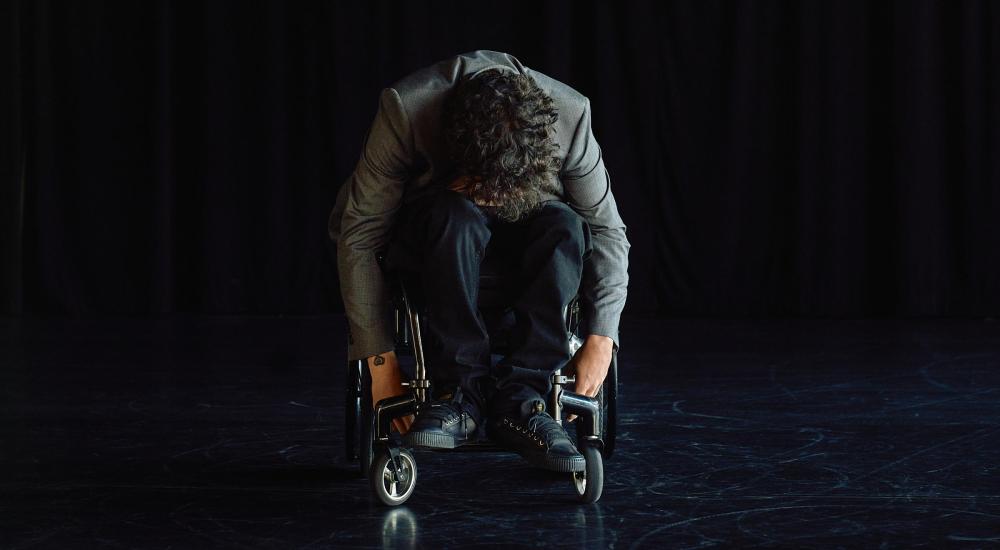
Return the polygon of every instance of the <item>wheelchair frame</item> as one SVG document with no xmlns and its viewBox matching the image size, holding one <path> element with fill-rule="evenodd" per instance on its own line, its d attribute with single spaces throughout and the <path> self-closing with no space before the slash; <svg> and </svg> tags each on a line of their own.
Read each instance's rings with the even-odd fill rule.
<svg viewBox="0 0 1000 550">
<path fill-rule="evenodd" d="M 375 496 L 384 504 L 392 506 L 407 502 L 415 488 L 417 473 L 416 462 L 411 451 L 403 447 L 391 433 L 393 419 L 416 413 L 431 401 L 429 391 L 431 385 L 424 358 L 420 314 L 401 276 L 386 269 L 384 265 L 384 254 L 376 253 L 377 260 L 393 291 L 395 346 L 397 353 L 409 349 L 415 360 L 414 377 L 402 384 L 413 390 L 406 395 L 383 399 L 372 406 L 370 373 L 365 359 L 348 361 L 345 402 L 345 456 L 348 461 L 358 460 L 360 475 L 368 477 Z M 566 390 L 562 387 L 575 381 L 575 377 L 563 375 L 559 369 L 552 374 L 548 410 L 561 425 L 563 412 L 577 414 L 580 418 L 576 421 L 577 445 L 586 460 L 586 471 L 573 473 L 573 484 L 580 501 L 588 503 L 598 501 L 603 490 L 603 461 L 611 458 L 616 442 L 618 382 L 617 355 L 614 351 L 607 377 L 596 399 Z M 580 315 L 579 296 L 575 296 L 563 310 L 569 337 L 571 357 L 583 344 L 578 333 Z M 453 450 L 502 450 L 491 443 L 469 443 Z"/>
</svg>

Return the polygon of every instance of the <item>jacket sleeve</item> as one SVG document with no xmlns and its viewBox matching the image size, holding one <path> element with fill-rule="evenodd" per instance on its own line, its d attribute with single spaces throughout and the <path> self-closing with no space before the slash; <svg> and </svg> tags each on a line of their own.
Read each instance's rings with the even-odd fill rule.
<svg viewBox="0 0 1000 550">
<path fill-rule="evenodd" d="M 585 262 L 580 290 L 581 316 L 581 332 L 585 335 L 598 334 L 612 338 L 616 352 L 619 346 L 619 321 L 627 298 L 629 242 L 626 235 L 626 226 L 620 216 L 610 185 L 610 177 L 603 161 L 602 153 L 591 128 L 591 106 L 588 98 L 571 141 L 560 177 L 567 197 L 567 203 L 590 224 L 592 236 L 592 252 L 589 260 Z"/>
<path fill-rule="evenodd" d="M 390 351 L 394 348 L 393 333 L 390 315 L 390 299 L 383 275 L 376 260 L 376 252 L 388 243 L 393 222 L 400 205 L 412 161 L 412 141 L 410 124 L 398 94 L 393 88 L 384 88 L 380 94 L 376 116 L 366 136 L 361 155 L 355 169 L 344 185 L 348 186 L 337 247 L 337 262 L 342 296 L 349 327 L 348 360 L 355 360 Z"/>
</svg>

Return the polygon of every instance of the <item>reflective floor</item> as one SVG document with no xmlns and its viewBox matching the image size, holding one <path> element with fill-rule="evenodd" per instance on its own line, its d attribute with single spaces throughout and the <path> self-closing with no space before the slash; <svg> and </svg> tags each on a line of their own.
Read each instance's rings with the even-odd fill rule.
<svg viewBox="0 0 1000 550">
<path fill-rule="evenodd" d="M 531 470 L 512 454 L 418 452 L 419 481 L 414 495 L 406 506 L 391 510 L 374 504 L 367 485 L 341 457 L 344 318 L 315 318 L 204 318 L 0 321 L 0 548 L 184 548 L 227 547 L 284 548 L 524 546 L 644 548 L 785 547 L 809 548 L 994 547 L 1000 538 L 1000 323 L 989 321 L 670 321 L 627 318 L 622 324 L 620 437 L 615 457 L 607 463 L 604 497 L 596 505 L 578 506 L 568 475 Z"/>
</svg>

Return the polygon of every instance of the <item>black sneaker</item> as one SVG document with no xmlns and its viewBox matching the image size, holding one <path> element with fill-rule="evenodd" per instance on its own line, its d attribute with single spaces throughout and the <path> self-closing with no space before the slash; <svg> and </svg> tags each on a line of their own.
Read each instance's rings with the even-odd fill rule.
<svg viewBox="0 0 1000 550">
<path fill-rule="evenodd" d="M 584 457 L 578 450 L 563 428 L 545 411 L 544 402 L 536 401 L 534 410 L 523 420 L 519 420 L 517 414 L 498 414 L 489 422 L 489 436 L 494 442 L 519 454 L 534 466 L 550 470 L 565 472 L 580 472 L 585 470 L 586 462 Z"/>
<path fill-rule="evenodd" d="M 404 440 L 409 446 L 450 449 L 472 441 L 480 420 L 474 406 L 464 400 L 461 388 L 457 388 L 453 394 L 443 396 L 419 411 L 411 427 L 404 436 Z"/>
</svg>

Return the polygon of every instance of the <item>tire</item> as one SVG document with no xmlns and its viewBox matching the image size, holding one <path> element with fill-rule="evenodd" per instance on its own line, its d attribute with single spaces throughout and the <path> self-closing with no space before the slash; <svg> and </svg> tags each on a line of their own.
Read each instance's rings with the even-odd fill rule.
<svg viewBox="0 0 1000 550">
<path fill-rule="evenodd" d="M 369 475 L 374 457 L 375 421 L 372 402 L 370 373 L 366 369 L 361 369 L 362 374 L 359 425 L 357 441 L 359 459 L 358 462 L 359 468 L 358 472 L 361 477 L 365 477 Z"/>
<path fill-rule="evenodd" d="M 613 352 L 611 366 L 601 391 L 603 395 L 601 399 L 602 420 L 601 422 L 603 447 L 602 451 L 604 460 L 610 460 L 614 452 L 616 445 L 618 422 L 618 394 L 619 388 L 618 379 L 617 354 Z"/>
<path fill-rule="evenodd" d="M 394 479 L 394 475 L 390 453 L 386 450 L 382 450 L 374 462 L 369 476 L 371 488 L 377 499 L 383 504 L 390 506 L 397 506 L 406 502 L 410 497 L 415 489 L 417 478 L 417 470 L 416 463 L 411 452 L 405 449 L 399 449 L 399 456 L 402 472 L 402 479 L 398 480 Z"/>
<path fill-rule="evenodd" d="M 362 418 L 362 403 L 363 403 L 361 370 L 364 364 L 363 360 L 348 361 L 345 380 L 344 409 L 344 453 L 345 461 L 349 463 L 358 460 Z"/>
<path fill-rule="evenodd" d="M 601 451 L 605 461 L 610 460 L 615 448 L 617 432 L 617 404 L 618 384 L 616 355 L 613 355 L 612 362 L 603 385 L 594 398 L 598 401 L 600 413 L 599 426 L 601 431 L 600 436 L 604 445 Z M 576 420 L 577 438 L 577 449 L 582 449 L 589 444 L 583 436 L 580 426 L 581 420 Z"/>
<path fill-rule="evenodd" d="M 573 473 L 573 483 L 580 501 L 584 503 L 593 503 L 598 501 L 602 495 L 604 482 L 604 472 L 602 454 L 595 446 L 589 445 L 580 449 L 586 460 L 586 466 L 584 472 L 577 472 Z"/>
</svg>

